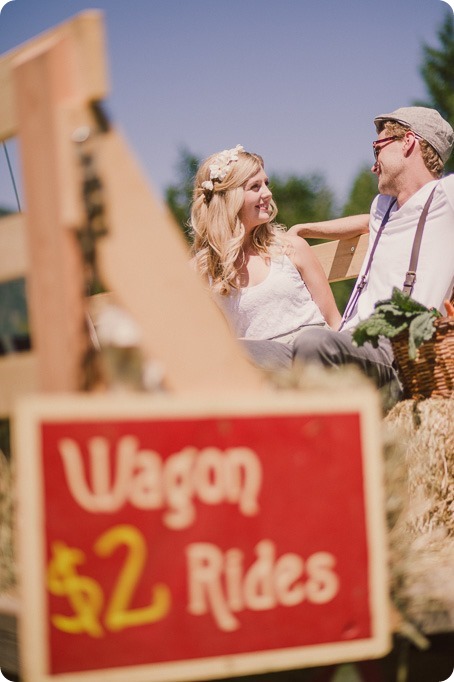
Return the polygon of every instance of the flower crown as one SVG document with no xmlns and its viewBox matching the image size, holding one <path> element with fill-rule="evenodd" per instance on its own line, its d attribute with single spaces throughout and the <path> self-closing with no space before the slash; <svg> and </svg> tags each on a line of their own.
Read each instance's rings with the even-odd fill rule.
<svg viewBox="0 0 454 682">
<path fill-rule="evenodd" d="M 214 189 L 214 182 L 222 182 L 231 170 L 231 164 L 237 161 L 239 152 L 243 152 L 245 151 L 242 145 L 237 145 L 236 147 L 228 150 L 224 150 L 215 157 L 214 163 L 209 166 L 210 172 L 210 179 L 201 183 L 201 186 L 205 193 L 205 197 L 209 200 Z"/>
</svg>

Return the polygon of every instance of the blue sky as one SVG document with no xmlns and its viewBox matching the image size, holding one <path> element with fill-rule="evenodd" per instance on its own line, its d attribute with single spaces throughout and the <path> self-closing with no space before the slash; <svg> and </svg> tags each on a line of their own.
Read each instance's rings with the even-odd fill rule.
<svg viewBox="0 0 454 682">
<path fill-rule="evenodd" d="M 100 0 L 92 5 L 86 0 L 11 0 L 0 13 L 0 53 L 4 53 L 37 34 L 88 8 L 102 9 L 105 18 L 111 91 L 106 105 L 114 122 L 120 127 L 157 194 L 175 180 L 179 150 L 184 147 L 202 158 L 213 152 L 239 143 L 264 157 L 267 171 L 282 174 L 322 173 L 340 202 L 344 201 L 357 172 L 365 164 L 372 164 L 373 117 L 427 96 L 420 72 L 423 44 L 437 45 L 437 33 L 447 13 L 453 11 L 441 0 L 227 0 Z M 0 158 L 0 203 L 14 203 L 3 154 Z M 18 163 L 13 143 L 10 152 L 18 175 Z"/>
</svg>

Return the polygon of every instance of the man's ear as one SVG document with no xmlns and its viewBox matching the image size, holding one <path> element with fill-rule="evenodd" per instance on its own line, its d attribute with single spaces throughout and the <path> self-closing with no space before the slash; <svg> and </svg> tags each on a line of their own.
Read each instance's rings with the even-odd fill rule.
<svg viewBox="0 0 454 682">
<path fill-rule="evenodd" d="M 410 153 L 414 150 L 415 144 L 417 137 L 413 131 L 406 131 L 404 138 L 404 142 L 402 148 L 403 152 L 406 157 L 410 155 Z"/>
</svg>

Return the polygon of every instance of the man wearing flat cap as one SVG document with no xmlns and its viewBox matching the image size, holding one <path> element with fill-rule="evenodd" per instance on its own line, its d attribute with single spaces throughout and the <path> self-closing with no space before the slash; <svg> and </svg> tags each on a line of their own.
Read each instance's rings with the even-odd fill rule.
<svg viewBox="0 0 454 682">
<path fill-rule="evenodd" d="M 426 218 L 415 280 L 411 295 L 422 304 L 444 310 L 443 301 L 450 298 L 453 286 L 454 266 L 454 175 L 442 179 L 444 165 L 450 156 L 454 143 L 454 131 L 436 110 L 423 107 L 408 107 L 377 116 L 374 120 L 378 136 L 373 145 L 375 160 L 372 170 L 378 177 L 379 196 L 375 198 L 371 208 L 369 253 L 365 257 L 364 270 L 384 216 L 391 205 L 391 211 L 375 251 L 366 284 L 355 306 L 344 315 L 343 329 L 352 329 L 357 323 L 370 315 L 376 302 L 390 297 L 393 285 L 402 289 L 409 262 L 416 229 L 423 208 L 433 189 L 435 190 Z"/>
<path fill-rule="evenodd" d="M 379 194 L 372 203 L 369 222 L 369 245 L 359 278 L 345 311 L 340 333 L 324 329 L 308 329 L 295 346 L 295 359 L 305 362 L 315 361 L 328 366 L 353 363 L 359 365 L 366 373 L 374 378 L 379 387 L 389 384 L 396 386 L 397 382 L 390 343 L 384 338 L 376 349 L 369 344 L 357 348 L 352 342 L 351 333 L 357 324 L 371 315 L 377 302 L 391 297 L 393 287 L 404 288 L 416 300 L 428 307 L 434 307 L 445 313 L 443 301 L 451 297 L 454 285 L 454 175 L 443 176 L 444 165 L 449 158 L 454 144 L 454 131 L 436 110 L 424 107 L 402 107 L 388 114 L 381 114 L 374 119 L 378 138 L 373 143 L 375 161 L 371 171 L 377 175 Z M 419 220 L 424 209 L 427 213 L 419 250 L 416 272 L 408 276 L 411 255 Z M 292 231 L 303 236 L 334 236 L 332 228 L 326 229 L 321 222 L 307 230 L 304 225 L 294 227 Z M 336 236 L 340 238 L 353 235 L 349 226 L 349 217 L 334 222 L 338 231 Z"/>
<path fill-rule="evenodd" d="M 435 307 L 445 314 L 444 301 L 450 298 L 454 287 L 454 174 L 443 177 L 444 165 L 450 156 L 454 143 L 454 131 L 436 110 L 424 107 L 404 107 L 390 113 L 377 116 L 374 121 L 378 138 L 372 143 L 375 160 L 371 170 L 377 175 L 379 195 L 373 201 L 369 218 L 369 247 L 358 279 L 344 315 L 340 331 L 323 328 L 308 328 L 295 340 L 294 348 L 294 361 L 315 362 L 328 366 L 354 363 L 375 380 L 379 387 L 387 385 L 396 389 L 399 385 L 394 367 L 391 346 L 387 339 L 381 339 L 378 349 L 368 344 L 357 348 L 352 341 L 352 331 L 357 324 L 371 315 L 377 302 L 391 297 L 393 288 L 403 289 L 416 300 L 428 307 Z M 290 231 L 303 237 L 348 238 L 366 231 L 364 217 L 354 216 L 325 222 L 296 225 Z M 409 265 L 418 225 L 422 213 L 427 213 L 420 243 L 416 273 L 409 275 Z M 277 356 L 283 351 L 276 349 Z"/>
</svg>

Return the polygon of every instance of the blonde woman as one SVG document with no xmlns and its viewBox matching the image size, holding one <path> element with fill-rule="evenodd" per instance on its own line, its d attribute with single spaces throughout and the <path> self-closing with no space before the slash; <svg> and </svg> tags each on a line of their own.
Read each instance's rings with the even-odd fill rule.
<svg viewBox="0 0 454 682">
<path fill-rule="evenodd" d="M 201 164 L 195 179 L 191 217 L 191 226 L 193 234 L 193 264 L 202 277 L 208 282 L 216 302 L 224 312 L 235 334 L 245 342 L 247 350 L 255 363 L 266 368 L 277 368 L 290 366 L 293 360 L 293 343 L 307 327 L 324 326 L 337 330 L 341 318 L 322 268 L 305 240 L 286 233 L 284 228 L 273 222 L 277 212 L 262 159 L 259 155 L 247 152 L 239 145 L 235 148 L 212 155 Z"/>
</svg>

